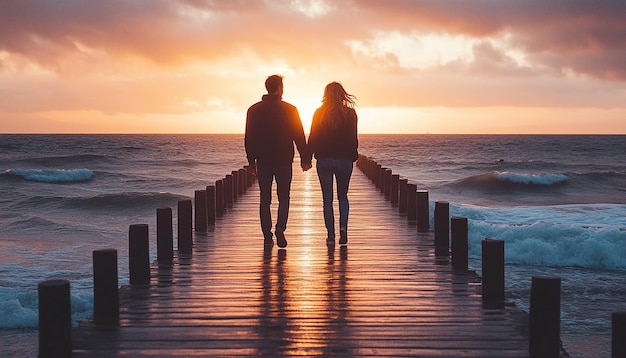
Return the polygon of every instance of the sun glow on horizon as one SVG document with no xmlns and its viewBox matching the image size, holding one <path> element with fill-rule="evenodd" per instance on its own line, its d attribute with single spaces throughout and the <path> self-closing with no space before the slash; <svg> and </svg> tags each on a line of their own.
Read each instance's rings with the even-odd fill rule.
<svg viewBox="0 0 626 358">
<path fill-rule="evenodd" d="M 53 8 L 44 0 L 13 3 L 0 11 L 0 101 L 0 133 L 244 133 L 246 109 L 265 94 L 264 81 L 271 74 L 284 75 L 285 100 L 298 108 L 305 132 L 309 133 L 313 113 L 320 105 L 325 85 L 336 80 L 358 99 L 359 133 L 377 133 L 626 134 L 626 70 L 620 61 L 626 41 L 617 35 L 626 27 L 623 17 L 626 3 L 602 3 L 590 11 L 586 5 L 575 2 L 561 2 L 550 7 L 510 0 L 491 2 L 461 2 L 453 7 L 433 2 L 345 2 L 340 6 L 329 0 L 288 0 L 284 2 L 185 1 L 173 0 L 163 4 L 145 0 L 118 3 L 114 8 L 103 2 L 90 2 L 84 6 L 70 6 L 62 2 Z"/>
</svg>

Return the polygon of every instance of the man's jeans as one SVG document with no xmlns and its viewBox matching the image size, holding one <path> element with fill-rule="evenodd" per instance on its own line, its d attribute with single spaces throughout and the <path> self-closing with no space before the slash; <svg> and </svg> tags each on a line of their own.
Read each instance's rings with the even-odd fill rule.
<svg viewBox="0 0 626 358">
<path fill-rule="evenodd" d="M 351 176 L 353 169 L 353 161 L 345 159 L 326 158 L 317 160 L 316 168 L 321 187 L 323 199 L 323 209 L 325 225 L 330 238 L 335 238 L 334 210 L 333 209 L 333 175 L 336 179 L 337 185 L 337 197 L 339 204 L 339 211 L 340 213 L 339 222 L 341 230 L 347 230 L 348 217 L 349 211 L 349 203 L 347 195 Z"/>
<path fill-rule="evenodd" d="M 275 165 L 257 164 L 257 175 L 260 191 L 260 200 L 259 211 L 262 231 L 265 238 L 272 238 L 272 221 L 270 209 L 272 197 L 272 188 L 273 180 L 276 180 L 277 193 L 279 205 L 278 206 L 278 215 L 275 230 L 281 232 L 286 230 L 288 217 L 290 201 L 290 187 L 292 179 L 292 165 Z"/>
</svg>

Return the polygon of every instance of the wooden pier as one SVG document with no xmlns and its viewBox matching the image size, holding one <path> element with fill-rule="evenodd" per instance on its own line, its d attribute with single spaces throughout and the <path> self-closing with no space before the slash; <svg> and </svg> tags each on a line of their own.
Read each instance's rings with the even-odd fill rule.
<svg viewBox="0 0 626 358">
<path fill-rule="evenodd" d="M 258 215 L 259 194 L 256 184 L 248 189 L 206 233 L 194 233 L 192 253 L 175 252 L 171 265 L 152 263 L 150 285 L 127 285 L 120 289 L 120 308 L 119 325 L 97 325 L 92 322 L 83 322 L 72 330 L 72 352 L 75 357 L 154 356 L 162 357 L 253 356 L 406 356 L 429 357 L 527 357 L 529 344 L 527 334 L 528 320 L 525 313 L 509 305 L 502 309 L 484 309 L 481 297 L 481 280 L 475 272 L 453 270 L 448 257 L 435 256 L 434 232 L 418 232 L 358 169 L 354 170 L 349 193 L 350 203 L 349 241 L 347 246 L 327 247 L 322 213 L 321 194 L 315 169 L 304 173 L 294 166 L 289 223 L 286 233 L 288 248 L 264 250 Z"/>
</svg>

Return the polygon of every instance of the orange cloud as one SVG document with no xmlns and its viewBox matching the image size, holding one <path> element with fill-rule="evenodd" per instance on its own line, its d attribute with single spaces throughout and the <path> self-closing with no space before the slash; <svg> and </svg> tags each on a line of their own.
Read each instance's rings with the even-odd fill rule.
<svg viewBox="0 0 626 358">
<path fill-rule="evenodd" d="M 17 116 L 45 121 L 49 113 L 100 113 L 103 121 L 117 115 L 143 124 L 142 115 L 180 116 L 190 123 L 198 116 L 224 115 L 243 116 L 247 107 L 261 97 L 264 77 L 275 72 L 285 75 L 286 99 L 304 104 L 303 117 L 319 102 L 324 85 L 337 79 L 358 97 L 360 107 L 390 108 L 394 106 L 405 108 L 624 108 L 626 72 L 622 59 L 626 58 L 626 4 L 620 1 L 586 2 L 572 1 L 547 3 L 539 0 L 467 1 L 369 1 L 290 0 L 262 1 L 147 0 L 139 1 L 112 0 L 92 2 L 73 0 L 9 0 L 0 2 L 0 113 L 2 119 Z M 11 131 L 16 127 L 0 124 L 0 131 Z"/>
</svg>

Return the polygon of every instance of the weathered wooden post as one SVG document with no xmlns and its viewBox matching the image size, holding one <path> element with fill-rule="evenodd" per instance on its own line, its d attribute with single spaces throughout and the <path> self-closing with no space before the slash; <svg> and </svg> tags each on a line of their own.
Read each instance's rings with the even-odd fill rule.
<svg viewBox="0 0 626 358">
<path fill-rule="evenodd" d="M 245 190 L 245 187 L 247 179 L 245 178 L 243 169 L 239 168 L 241 169 L 237 169 L 238 181 L 238 195 L 236 196 L 240 197 L 242 196 Z"/>
<path fill-rule="evenodd" d="M 241 196 L 246 192 L 247 186 L 247 182 L 248 182 L 246 174 L 247 174 L 247 171 L 245 169 L 241 168 L 238 170 L 240 180 L 239 191 L 239 196 Z"/>
<path fill-rule="evenodd" d="M 383 183 L 383 174 L 382 174 L 386 168 L 379 164 L 377 164 L 376 167 L 375 177 L 376 187 L 379 191 L 382 191 Z"/>
<path fill-rule="evenodd" d="M 224 201 L 225 207 L 232 207 L 234 202 L 233 193 L 233 178 L 232 174 L 228 174 L 225 176 L 224 187 Z"/>
<path fill-rule="evenodd" d="M 560 297 L 561 279 L 557 276 L 532 276 L 530 305 L 529 310 L 529 353 L 531 358 L 558 358 L 560 355 Z"/>
<path fill-rule="evenodd" d="M 216 217 L 222 217 L 224 213 L 224 179 L 220 179 L 215 182 L 216 194 Z"/>
<path fill-rule="evenodd" d="M 367 175 L 371 182 L 372 182 L 375 184 L 376 184 L 376 180 L 375 173 L 377 169 L 377 163 L 373 160 L 370 158 L 368 158 L 367 173 L 369 174 Z"/>
<path fill-rule="evenodd" d="M 626 311 L 619 312 L 612 312 L 612 358 L 619 358 L 626 357 Z"/>
<path fill-rule="evenodd" d="M 451 217 L 451 263 L 454 270 L 468 270 L 468 219 L 464 217 Z"/>
<path fill-rule="evenodd" d="M 361 157 L 364 162 L 363 166 L 363 170 L 367 177 L 371 182 L 372 179 L 372 169 L 373 161 L 369 158 L 365 157 Z"/>
<path fill-rule="evenodd" d="M 379 174 L 379 178 L 380 184 L 379 190 L 383 195 L 384 197 L 385 191 L 385 186 L 386 174 L 387 170 L 390 170 L 386 167 L 381 167 Z"/>
<path fill-rule="evenodd" d="M 195 198 L 195 232 L 207 232 L 207 195 L 206 190 L 195 190 L 194 196 Z"/>
<path fill-rule="evenodd" d="M 93 275 L 94 285 L 93 289 L 94 295 L 94 321 L 96 324 L 117 325 L 119 322 L 119 291 L 118 280 L 117 249 L 101 249 L 99 250 L 94 250 L 92 254 L 93 262 Z"/>
<path fill-rule="evenodd" d="M 247 166 L 244 166 L 246 175 L 247 187 L 248 188 L 249 188 L 253 185 L 254 181 L 254 176 L 250 170 L 250 166 L 249 165 L 245 165 Z"/>
<path fill-rule="evenodd" d="M 391 190 L 392 170 L 390 169 L 386 169 L 383 174 L 383 191 L 385 198 L 385 199 L 390 200 L 391 196 Z"/>
<path fill-rule="evenodd" d="M 398 194 L 399 180 L 399 175 L 397 174 L 392 174 L 391 180 L 390 193 L 390 200 L 392 205 L 394 206 L 398 205 L 399 198 Z"/>
<path fill-rule="evenodd" d="M 235 203 L 238 199 L 239 194 L 238 192 L 239 182 L 240 184 L 239 172 L 235 170 L 233 171 L 231 171 L 233 183 L 232 182 L 233 196 L 233 203 Z"/>
<path fill-rule="evenodd" d="M 435 204 L 434 215 L 435 233 L 434 237 L 435 245 L 435 254 L 439 256 L 444 255 L 449 255 L 449 234 L 450 230 L 449 221 L 449 203 L 446 201 L 437 201 Z"/>
<path fill-rule="evenodd" d="M 424 190 L 417 190 L 416 194 L 417 208 L 417 227 L 418 231 L 422 232 L 426 232 L 430 230 L 429 217 L 429 196 L 428 191 Z"/>
<path fill-rule="evenodd" d="M 375 175 L 374 183 L 375 181 L 376 188 L 380 189 L 382 186 L 382 177 L 381 173 L 383 170 L 383 169 L 382 165 L 376 163 L 374 177 Z"/>
<path fill-rule="evenodd" d="M 499 309 L 504 308 L 505 297 L 504 282 L 504 241 L 495 239 L 486 238 L 482 240 L 482 297 L 483 307 L 493 309 Z"/>
<path fill-rule="evenodd" d="M 38 284 L 39 333 L 39 358 L 48 358 L 71 357 L 71 309 L 70 282 L 66 280 L 53 279 L 44 281 Z"/>
<path fill-rule="evenodd" d="M 215 196 L 216 198 L 215 190 L 215 186 L 211 185 L 206 187 L 206 194 L 207 216 L 207 222 L 208 226 L 214 226 L 216 221 L 216 205 Z"/>
<path fill-rule="evenodd" d="M 407 210 L 407 193 L 408 179 L 399 179 L 398 189 L 399 193 L 399 213 L 402 214 L 406 214 Z"/>
<path fill-rule="evenodd" d="M 250 186 L 252 186 L 255 182 L 256 184 L 257 178 L 256 174 L 253 173 L 249 171 L 250 182 Z"/>
<path fill-rule="evenodd" d="M 177 212 L 177 218 L 178 246 L 178 250 L 182 251 L 191 249 L 193 245 L 192 232 L 193 231 L 192 226 L 192 201 L 189 199 L 178 201 Z"/>
<path fill-rule="evenodd" d="M 129 280 L 131 285 L 140 284 L 138 285 L 149 284 L 150 280 L 149 246 L 149 232 L 147 224 L 134 224 L 129 226 Z"/>
<path fill-rule="evenodd" d="M 415 224 L 417 219 L 416 192 L 416 188 L 417 188 L 416 184 L 407 184 L 407 218 L 410 224 Z"/>
<path fill-rule="evenodd" d="M 157 208 L 157 261 L 165 262 L 173 260 L 173 236 L 172 213 L 172 209 L 169 207 L 163 207 L 161 208 Z"/>
</svg>

